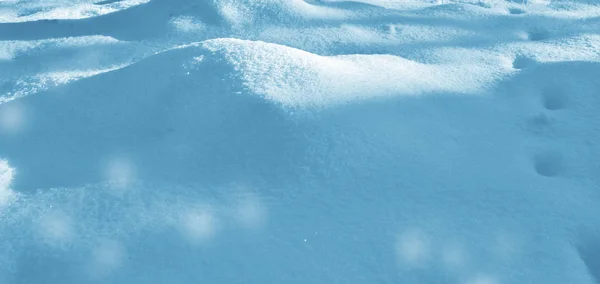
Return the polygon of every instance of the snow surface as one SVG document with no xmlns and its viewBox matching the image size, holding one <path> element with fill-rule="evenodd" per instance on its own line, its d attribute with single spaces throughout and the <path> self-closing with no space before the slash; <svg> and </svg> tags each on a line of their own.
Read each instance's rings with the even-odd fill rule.
<svg viewBox="0 0 600 284">
<path fill-rule="evenodd" d="M 593 0 L 438 0 L 409 1 L 403 0 L 106 0 L 0 0 L 0 283 L 446 283 L 469 284 L 540 283 L 600 284 L 600 3 Z"/>
</svg>

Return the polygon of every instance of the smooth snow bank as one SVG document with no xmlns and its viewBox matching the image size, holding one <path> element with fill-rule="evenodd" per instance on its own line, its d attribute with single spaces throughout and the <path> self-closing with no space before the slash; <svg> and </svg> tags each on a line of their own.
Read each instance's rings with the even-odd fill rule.
<svg viewBox="0 0 600 284">
<path fill-rule="evenodd" d="M 205 42 L 201 45 L 212 51 L 221 53 L 240 74 L 246 86 L 253 92 L 263 96 L 268 99 L 286 106 L 304 107 L 321 106 L 375 98 L 409 95 L 419 95 L 440 92 L 471 94 L 480 93 L 503 75 L 509 74 L 511 70 L 476 64 L 447 64 L 433 65 L 423 64 L 395 56 L 383 55 L 372 55 L 320 56 L 296 49 L 270 43 L 245 41 L 233 39 L 219 39 Z"/>
<path fill-rule="evenodd" d="M 71 19 L 81 19 L 98 16 L 118 11 L 149 2 L 151 0 L 132 0 L 112 1 L 105 4 L 96 4 L 104 2 L 93 0 L 58 0 L 50 1 L 40 0 L 32 1 L 11 0 L 0 2 L 0 23 L 14 23 L 44 20 Z"/>
</svg>

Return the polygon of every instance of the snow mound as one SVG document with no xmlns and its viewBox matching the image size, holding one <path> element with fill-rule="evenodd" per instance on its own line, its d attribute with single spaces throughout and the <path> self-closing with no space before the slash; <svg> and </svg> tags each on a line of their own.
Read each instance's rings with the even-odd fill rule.
<svg viewBox="0 0 600 284">
<path fill-rule="evenodd" d="M 232 39 L 219 39 L 205 42 L 202 45 L 211 51 L 221 53 L 240 74 L 246 86 L 253 92 L 259 94 L 272 101 L 291 107 L 302 107 L 323 106 L 359 100 L 407 95 L 418 95 L 444 92 L 474 94 L 483 91 L 497 80 L 510 73 L 510 69 L 494 69 L 490 66 L 471 64 L 426 65 L 399 57 L 384 55 L 353 55 L 328 57 L 320 56 L 296 49 L 262 42 L 251 42 Z"/>
</svg>

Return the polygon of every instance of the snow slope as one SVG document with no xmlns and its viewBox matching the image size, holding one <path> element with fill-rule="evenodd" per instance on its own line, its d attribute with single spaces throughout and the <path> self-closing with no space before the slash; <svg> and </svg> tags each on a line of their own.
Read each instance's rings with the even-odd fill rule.
<svg viewBox="0 0 600 284">
<path fill-rule="evenodd" d="M 590 1 L 417 1 L 259 0 L 43 1 L 0 0 L 0 283 L 441 283 L 474 284 L 530 283 L 600 283 L 600 274 L 600 82 L 600 4 Z"/>
</svg>

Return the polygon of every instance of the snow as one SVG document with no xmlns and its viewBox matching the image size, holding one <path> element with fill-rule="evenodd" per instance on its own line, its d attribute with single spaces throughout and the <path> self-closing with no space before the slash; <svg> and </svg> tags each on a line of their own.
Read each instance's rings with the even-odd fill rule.
<svg viewBox="0 0 600 284">
<path fill-rule="evenodd" d="M 1 207 L 3 207 L 15 196 L 14 192 L 10 189 L 10 185 L 12 181 L 14 174 L 14 169 L 11 168 L 5 160 L 0 160 L 0 210 L 5 209 Z"/>
<path fill-rule="evenodd" d="M 215 53 L 220 53 L 240 74 L 245 86 L 253 93 L 261 95 L 275 102 L 292 107 L 320 106 L 355 100 L 398 95 L 417 95 L 436 92 L 475 93 L 491 83 L 496 78 L 512 70 L 500 70 L 469 64 L 451 64 L 428 66 L 397 57 L 386 55 L 349 55 L 333 57 L 322 57 L 302 51 L 278 45 L 237 40 L 219 39 L 204 42 L 203 46 Z"/>
<path fill-rule="evenodd" d="M 7 0 L 3 0 L 0 4 L 0 8 L 2 12 L 0 15 L 0 23 L 8 23 L 23 22 L 54 19 L 83 19 L 110 13 L 125 9 L 148 2 L 148 0 L 130 0 L 110 1 L 80 0 L 71 1 L 67 0 L 39 1 Z"/>
<path fill-rule="evenodd" d="M 0 0 L 0 283 L 441 283 L 476 284 L 535 283 L 598 283 L 600 279 L 600 145 L 600 5 L 595 1 L 538 0 L 532 1 L 259 0 L 42 1 Z"/>
</svg>

